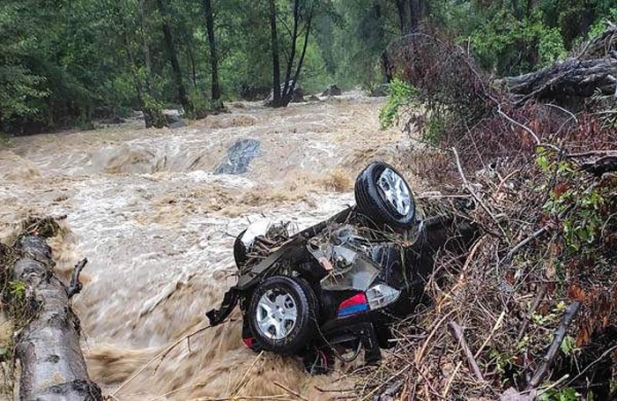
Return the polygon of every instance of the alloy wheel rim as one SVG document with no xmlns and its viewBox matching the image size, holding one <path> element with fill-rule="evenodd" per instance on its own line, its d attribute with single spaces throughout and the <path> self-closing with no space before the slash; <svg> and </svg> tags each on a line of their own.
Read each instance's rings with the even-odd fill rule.
<svg viewBox="0 0 617 401">
<path fill-rule="evenodd" d="M 407 215 L 410 211 L 411 207 L 411 196 L 407 185 L 401 176 L 389 168 L 386 168 L 380 175 L 377 180 L 377 184 L 383 198 L 388 205 L 399 214 L 403 216 Z"/>
<path fill-rule="evenodd" d="M 291 294 L 280 290 L 276 292 L 269 288 L 260 298 L 257 305 L 256 317 L 258 328 L 265 337 L 274 340 L 280 340 L 288 336 L 294 328 L 296 324 L 298 311 L 296 304 Z"/>
</svg>

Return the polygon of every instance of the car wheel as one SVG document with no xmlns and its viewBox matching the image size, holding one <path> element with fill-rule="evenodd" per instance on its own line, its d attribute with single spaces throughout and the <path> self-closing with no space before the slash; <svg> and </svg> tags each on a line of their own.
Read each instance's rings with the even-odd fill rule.
<svg viewBox="0 0 617 401">
<path fill-rule="evenodd" d="M 302 279 L 283 276 L 274 276 L 263 281 L 253 293 L 247 313 L 252 334 L 265 350 L 286 355 L 295 354 L 308 344 L 315 331 L 317 319 L 317 313 L 314 294 L 308 283 Z"/>
<path fill-rule="evenodd" d="M 242 241 L 242 238 L 246 231 L 244 230 L 236 237 L 233 248 L 234 258 L 236 265 L 239 269 L 244 266 L 247 260 L 247 250 L 245 245 Z"/>
<path fill-rule="evenodd" d="M 374 222 L 402 228 L 407 228 L 415 222 L 415 202 L 410 187 L 400 173 L 391 166 L 382 162 L 374 162 L 365 168 L 356 179 L 355 190 L 355 198 L 359 212 Z"/>
</svg>

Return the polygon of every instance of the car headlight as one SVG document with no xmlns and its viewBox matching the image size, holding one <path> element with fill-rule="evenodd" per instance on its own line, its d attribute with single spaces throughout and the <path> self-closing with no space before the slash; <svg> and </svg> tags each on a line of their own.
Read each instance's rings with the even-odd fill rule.
<svg viewBox="0 0 617 401">
<path fill-rule="evenodd" d="M 381 308 L 390 304 L 396 301 L 400 295 L 400 291 L 397 290 L 384 284 L 378 284 L 371 287 L 366 291 L 366 295 L 369 305 L 372 310 Z"/>
</svg>

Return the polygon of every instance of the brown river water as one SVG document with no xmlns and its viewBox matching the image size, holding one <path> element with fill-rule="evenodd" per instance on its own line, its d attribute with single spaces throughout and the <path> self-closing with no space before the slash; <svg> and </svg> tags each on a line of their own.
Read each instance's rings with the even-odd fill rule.
<svg viewBox="0 0 617 401">
<path fill-rule="evenodd" d="M 0 152 L 0 240 L 7 240 L 22 219 L 30 215 L 66 216 L 63 233 L 51 241 L 60 272 L 68 273 L 77 260 L 86 257 L 90 260 L 82 276 L 85 286 L 73 305 L 83 325 L 83 347 L 91 377 L 118 400 L 294 399 L 293 391 L 309 399 L 329 399 L 354 393 L 323 393 L 320 389 L 349 389 L 354 383 L 347 375 L 353 367 L 338 366 L 337 372 L 326 376 L 309 376 L 297 360 L 269 354 L 255 354 L 243 345 L 238 311 L 231 316 L 237 320 L 185 337 L 208 324 L 204 312 L 217 305 L 226 289 L 234 283 L 233 240 L 253 220 L 265 217 L 275 221 L 291 221 L 299 228 L 308 227 L 353 203 L 352 181 L 367 162 L 377 159 L 393 162 L 404 170 L 398 150 L 405 142 L 398 130 L 379 131 L 378 115 L 385 99 L 364 97 L 356 92 L 341 97 L 294 105 L 284 109 L 267 109 L 257 103 L 231 103 L 229 113 L 213 116 L 178 129 L 143 129 L 139 121 L 93 131 L 59 133 L 17 138 Z M 212 173 L 235 140 L 247 138 L 261 140 L 260 154 L 242 175 L 216 175 Z M 160 357 L 154 358 L 179 341 L 177 345 Z"/>
</svg>

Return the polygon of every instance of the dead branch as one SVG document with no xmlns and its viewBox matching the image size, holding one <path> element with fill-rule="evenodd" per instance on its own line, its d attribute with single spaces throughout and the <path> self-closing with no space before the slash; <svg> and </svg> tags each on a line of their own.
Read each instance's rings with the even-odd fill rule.
<svg viewBox="0 0 617 401">
<path fill-rule="evenodd" d="M 550 225 L 545 225 L 545 226 L 536 231 L 513 247 L 508 253 L 505 258 L 503 263 L 509 263 L 517 252 L 526 245 L 533 240 L 537 238 L 550 229 Z"/>
<path fill-rule="evenodd" d="M 69 299 L 80 292 L 83 286 L 79 279 L 80 274 L 83 269 L 86 265 L 88 261 L 87 258 L 85 258 L 77 264 L 74 268 L 71 278 L 69 286 L 67 289 L 67 295 Z"/>
<path fill-rule="evenodd" d="M 299 399 L 307 401 L 309 400 L 296 392 L 292 391 L 292 390 L 276 381 L 274 381 L 274 385 L 275 385 L 283 390 Z"/>
<path fill-rule="evenodd" d="M 452 321 L 448 323 L 448 327 L 451 333 L 456 339 L 459 343 L 462 348 L 465 355 L 467 359 L 471 369 L 475 375 L 478 381 L 484 382 L 484 379 L 475 359 L 474 356 L 466 342 L 464 337 L 463 330 L 456 322 Z"/>
<path fill-rule="evenodd" d="M 613 51 L 617 49 L 617 26 L 610 21 L 606 21 L 607 25 L 607 29 L 600 35 L 585 44 L 582 50 L 577 57 L 579 59 L 588 59 L 601 58 L 610 55 Z"/>
<path fill-rule="evenodd" d="M 567 332 L 568 328 L 577 314 L 580 306 L 580 302 L 576 301 L 570 304 L 566 310 L 560 323 L 557 329 L 552 343 L 540 366 L 539 366 L 527 387 L 528 390 L 535 389 L 540 383 L 550 368 Z"/>
<path fill-rule="evenodd" d="M 517 338 L 518 343 L 523 337 L 531 320 L 531 317 L 540 304 L 546 294 L 547 288 L 545 285 L 543 285 L 537 295 L 528 314 L 525 317 L 522 325 L 519 331 Z"/>
</svg>

